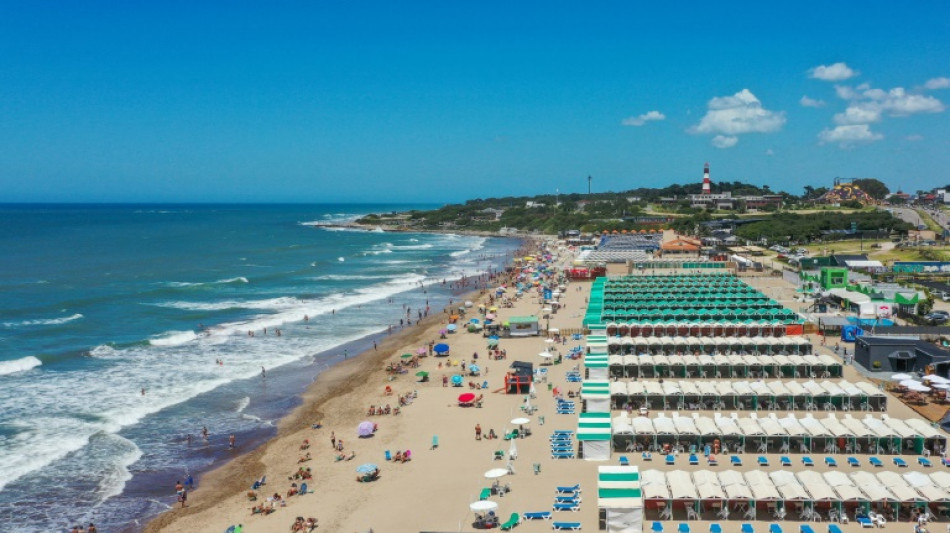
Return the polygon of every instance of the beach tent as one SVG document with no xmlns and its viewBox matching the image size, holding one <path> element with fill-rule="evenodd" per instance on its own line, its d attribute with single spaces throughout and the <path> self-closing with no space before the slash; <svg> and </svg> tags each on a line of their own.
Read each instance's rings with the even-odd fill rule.
<svg viewBox="0 0 950 533">
<path fill-rule="evenodd" d="M 532 336 L 536 336 L 540 334 L 540 330 L 538 317 L 534 316 L 516 316 L 509 319 L 508 322 L 510 329 L 509 335 L 513 337 Z"/>
<path fill-rule="evenodd" d="M 611 396 L 610 385 L 609 381 L 593 381 L 589 380 L 582 383 L 581 396 L 585 404 L 585 411 L 596 413 L 610 413 L 610 400 Z"/>
<path fill-rule="evenodd" d="M 598 507 L 601 521 L 606 524 L 606 531 L 617 533 L 641 533 L 643 529 L 643 493 L 638 467 L 600 466 L 598 470 Z"/>
</svg>

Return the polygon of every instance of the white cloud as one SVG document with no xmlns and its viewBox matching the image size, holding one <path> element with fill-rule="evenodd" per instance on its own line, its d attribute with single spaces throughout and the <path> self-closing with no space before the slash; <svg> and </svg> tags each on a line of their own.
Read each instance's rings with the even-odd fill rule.
<svg viewBox="0 0 950 533">
<path fill-rule="evenodd" d="M 939 77 L 928 80 L 924 85 L 925 88 L 930 90 L 939 89 L 943 89 L 950 88 L 950 78 L 944 77 Z"/>
<path fill-rule="evenodd" d="M 821 65 L 810 70 L 809 74 L 811 78 L 827 81 L 842 81 L 856 76 L 858 72 L 850 68 L 843 62 L 839 62 L 831 65 Z"/>
<path fill-rule="evenodd" d="M 865 104 L 856 104 L 848 107 L 844 113 L 839 113 L 834 115 L 834 122 L 839 125 L 862 124 L 867 124 L 879 122 L 881 117 L 881 111 L 874 106 L 870 106 Z"/>
<path fill-rule="evenodd" d="M 876 141 L 883 139 L 883 135 L 871 131 L 869 125 L 865 124 L 856 124 L 852 125 L 840 125 L 831 130 L 827 129 L 823 130 L 818 136 L 822 144 L 829 143 L 838 143 L 843 147 L 858 143 L 864 143 Z"/>
<path fill-rule="evenodd" d="M 918 134 L 913 134 L 905 137 L 905 140 L 913 142 L 915 142 L 923 140 L 924 138 L 922 135 Z"/>
<path fill-rule="evenodd" d="M 721 149 L 730 148 L 736 145 L 738 141 L 738 138 L 734 136 L 730 136 L 716 135 L 711 141 L 714 146 Z"/>
<path fill-rule="evenodd" d="M 653 110 L 635 117 L 629 117 L 622 120 L 622 125 L 627 126 L 641 126 L 650 121 L 661 121 L 666 119 L 664 114 L 655 110 Z"/>
<path fill-rule="evenodd" d="M 824 101 L 819 99 L 813 99 L 804 94 L 800 100 L 800 105 L 806 107 L 810 107 L 817 108 L 822 107 L 826 105 Z"/>
<path fill-rule="evenodd" d="M 786 121 L 784 112 L 775 112 L 763 108 L 761 102 L 747 88 L 731 96 L 715 97 L 708 102 L 708 111 L 698 124 L 689 129 L 689 133 L 704 134 L 722 134 L 729 136 L 754 132 L 764 133 L 778 131 L 784 125 Z"/>
<path fill-rule="evenodd" d="M 835 90 L 838 97 L 842 99 L 849 100 L 857 97 L 860 94 L 852 88 L 848 86 L 835 85 Z"/>
</svg>

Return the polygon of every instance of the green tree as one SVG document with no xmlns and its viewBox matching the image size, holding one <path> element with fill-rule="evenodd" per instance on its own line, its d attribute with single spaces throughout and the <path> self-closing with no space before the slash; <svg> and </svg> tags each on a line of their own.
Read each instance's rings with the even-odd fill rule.
<svg viewBox="0 0 950 533">
<path fill-rule="evenodd" d="M 876 200 L 883 200 L 890 192 L 889 188 L 884 183 L 877 179 L 872 178 L 853 179 L 853 183 L 858 186 L 869 195 Z"/>
</svg>

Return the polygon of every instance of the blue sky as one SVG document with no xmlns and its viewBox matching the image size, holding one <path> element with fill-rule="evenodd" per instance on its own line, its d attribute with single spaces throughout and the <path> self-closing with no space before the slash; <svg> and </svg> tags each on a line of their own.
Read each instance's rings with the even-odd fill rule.
<svg viewBox="0 0 950 533">
<path fill-rule="evenodd" d="M 453 202 L 478 197 L 585 191 L 589 174 L 596 192 L 700 180 L 703 162 L 711 162 L 713 180 L 740 180 L 800 194 L 804 185 L 829 185 L 834 177 L 877 177 L 894 189 L 914 190 L 950 184 L 950 4 L 943 2 L 791 2 L 778 8 L 768 3 L 597 2 L 588 7 L 566 2 L 206 2 L 105 3 L 72 1 L 0 3 L 0 201 L 258 202 L 395 201 Z"/>
</svg>

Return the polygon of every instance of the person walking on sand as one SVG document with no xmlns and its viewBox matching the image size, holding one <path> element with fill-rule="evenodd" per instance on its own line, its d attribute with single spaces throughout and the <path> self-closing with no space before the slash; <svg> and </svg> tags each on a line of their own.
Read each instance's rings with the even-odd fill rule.
<svg viewBox="0 0 950 533">
<path fill-rule="evenodd" d="M 331 430 L 331 438 L 330 436 L 331 443 L 331 447 L 335 449 L 336 447 L 336 443 L 335 432 L 332 432 Z"/>
<path fill-rule="evenodd" d="M 481 424 L 476 424 L 475 427 L 475 440 L 481 440 L 481 435 L 482 429 L 480 425 Z"/>
</svg>

